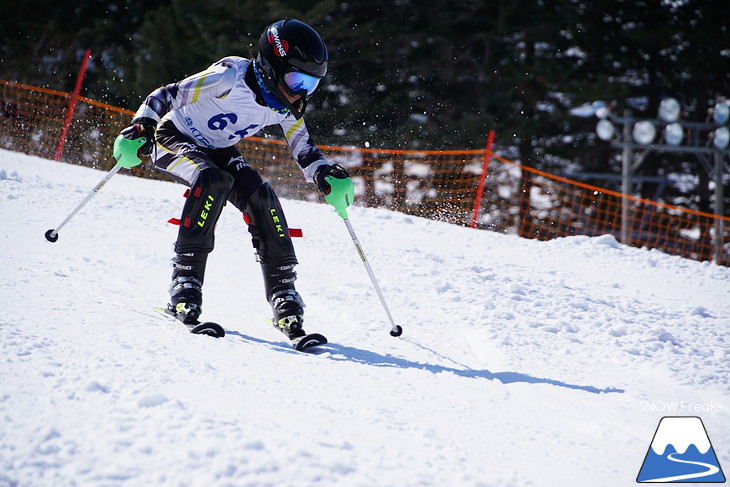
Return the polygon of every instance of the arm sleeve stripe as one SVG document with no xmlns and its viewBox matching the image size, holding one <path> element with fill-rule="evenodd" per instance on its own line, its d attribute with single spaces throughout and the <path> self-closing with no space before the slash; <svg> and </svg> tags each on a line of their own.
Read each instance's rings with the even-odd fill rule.
<svg viewBox="0 0 730 487">
<path fill-rule="evenodd" d="M 301 118 L 294 124 L 293 124 L 291 128 L 286 132 L 286 136 L 287 140 L 289 140 L 294 132 L 301 126 L 303 122 L 303 118 Z"/>
<path fill-rule="evenodd" d="M 194 91 L 193 97 L 191 103 L 195 103 L 198 99 L 199 95 L 205 79 L 208 75 L 208 73 L 206 73 L 198 80 L 195 86 Z"/>
</svg>

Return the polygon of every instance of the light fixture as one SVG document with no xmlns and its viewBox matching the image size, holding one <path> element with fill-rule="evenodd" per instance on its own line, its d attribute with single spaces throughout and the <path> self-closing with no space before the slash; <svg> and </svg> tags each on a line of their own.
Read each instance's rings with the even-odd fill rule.
<svg viewBox="0 0 730 487">
<path fill-rule="evenodd" d="M 659 117 L 666 122 L 670 123 L 674 122 L 678 120 L 681 108 L 678 101 L 674 98 L 665 98 L 660 102 L 659 109 Z"/>
<path fill-rule="evenodd" d="M 730 108 L 726 101 L 722 100 L 715 104 L 713 111 L 713 119 L 716 124 L 720 125 L 725 124 L 730 116 Z"/>
<path fill-rule="evenodd" d="M 601 119 L 604 119 L 608 117 L 610 113 L 610 111 L 605 102 L 599 100 L 592 103 L 593 110 L 594 109 L 595 116 Z"/>
<path fill-rule="evenodd" d="M 684 135 L 684 131 L 682 127 L 679 123 L 675 122 L 666 126 L 664 131 L 664 135 L 666 142 L 670 145 L 675 146 L 679 145 L 682 141 Z"/>
<path fill-rule="evenodd" d="M 722 150 L 726 148 L 730 140 L 730 130 L 725 126 L 716 129 L 713 134 L 713 143 L 716 148 Z"/>
<path fill-rule="evenodd" d="M 609 120 L 605 119 L 601 119 L 597 124 L 596 128 L 596 132 L 598 136 L 601 140 L 608 141 L 613 137 L 615 130 L 614 126 Z"/>
<path fill-rule="evenodd" d="M 653 123 L 649 121 L 644 120 L 636 123 L 633 128 L 633 137 L 636 142 L 642 145 L 647 145 L 651 143 L 654 139 L 656 134 L 656 129 Z"/>
</svg>

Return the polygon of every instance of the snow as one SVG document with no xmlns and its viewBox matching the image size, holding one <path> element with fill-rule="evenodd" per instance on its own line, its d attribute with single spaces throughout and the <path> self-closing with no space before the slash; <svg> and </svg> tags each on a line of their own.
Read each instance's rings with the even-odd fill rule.
<svg viewBox="0 0 730 487">
<path fill-rule="evenodd" d="M 306 303 L 306 329 L 325 334 L 332 343 L 320 354 L 296 353 L 267 322 L 271 314 L 263 298 L 262 281 L 241 216 L 229 204 L 222 213 L 206 276 L 204 317 L 223 323 L 228 335 L 222 339 L 190 335 L 184 328 L 156 317 L 150 308 L 166 303 L 175 227 L 165 221 L 180 214 L 182 186 L 117 174 L 50 244 L 42 235 L 65 217 L 103 177 L 103 172 L 0 150 L 0 303 L 0 486 L 632 486 L 662 416 L 701 416 L 721 465 L 730 465 L 730 269 L 624 246 L 610 236 L 565 238 L 542 242 L 430 221 L 381 209 L 351 208 L 350 217 L 403 337 L 391 338 L 389 323 L 343 223 L 327 204 L 283 200 L 289 224 L 305 231 L 295 242 L 299 259 L 297 286 Z"/>
</svg>

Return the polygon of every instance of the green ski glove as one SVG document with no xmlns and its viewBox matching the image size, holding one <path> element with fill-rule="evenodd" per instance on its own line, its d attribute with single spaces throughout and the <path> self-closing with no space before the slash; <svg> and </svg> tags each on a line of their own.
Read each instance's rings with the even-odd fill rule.
<svg viewBox="0 0 730 487">
<path fill-rule="evenodd" d="M 338 165 L 322 165 L 315 173 L 314 179 L 318 187 L 325 195 L 325 201 L 334 207 L 339 216 L 344 219 L 348 218 L 347 209 L 354 201 L 354 185 L 352 180 L 346 170 Z"/>
<path fill-rule="evenodd" d="M 114 157 L 122 167 L 127 168 L 135 167 L 141 163 L 140 155 L 149 156 L 153 149 L 155 141 L 154 134 L 157 123 L 156 121 L 147 117 L 141 117 L 133 120 L 128 127 L 121 131 L 120 135 L 116 139 L 114 145 Z"/>
</svg>

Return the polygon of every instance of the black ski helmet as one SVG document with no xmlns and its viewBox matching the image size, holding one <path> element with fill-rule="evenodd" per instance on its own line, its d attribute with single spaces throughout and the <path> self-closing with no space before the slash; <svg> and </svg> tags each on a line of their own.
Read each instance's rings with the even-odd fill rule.
<svg viewBox="0 0 730 487">
<path fill-rule="evenodd" d="M 262 34 L 259 41 L 259 50 L 256 60 L 256 66 L 266 87 L 280 102 L 292 110 L 297 117 L 301 116 L 308 100 L 316 88 L 320 79 L 324 77 L 327 71 L 328 55 L 326 47 L 318 33 L 310 26 L 296 19 L 285 19 L 269 25 Z M 298 110 L 290 104 L 278 87 L 279 85 L 291 95 L 300 95 L 303 100 Z"/>
</svg>

